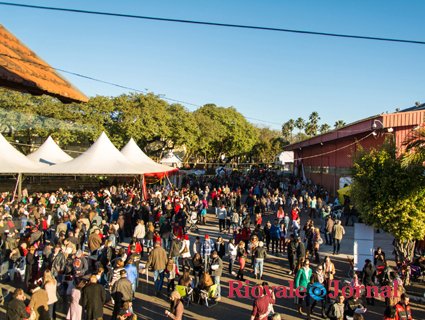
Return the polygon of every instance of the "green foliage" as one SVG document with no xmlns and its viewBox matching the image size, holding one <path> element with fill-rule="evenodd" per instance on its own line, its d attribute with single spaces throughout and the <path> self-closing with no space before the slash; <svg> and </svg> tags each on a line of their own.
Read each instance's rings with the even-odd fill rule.
<svg viewBox="0 0 425 320">
<path fill-rule="evenodd" d="M 407 168 L 402 167 L 401 162 L 396 156 L 394 145 L 388 142 L 379 150 L 372 150 L 368 152 L 363 152 L 354 160 L 354 180 L 351 191 L 352 198 L 365 223 L 384 230 L 402 241 L 421 239 L 425 238 L 425 180 L 423 174 L 423 166 L 414 166 Z"/>
<path fill-rule="evenodd" d="M 251 156 L 252 147 L 260 142 L 259 130 L 250 123 L 234 107 L 224 108 L 210 104 L 191 112 L 180 104 L 170 104 L 153 94 L 124 94 L 117 97 L 96 96 L 84 104 L 64 104 L 54 98 L 46 96 L 34 96 L 0 88 L 0 131 L 11 141 L 17 140 L 22 144 L 20 148 L 25 154 L 31 150 L 31 146 L 39 143 L 51 135 L 63 147 L 74 145 L 90 145 L 104 130 L 116 147 L 121 148 L 132 137 L 149 156 L 160 157 L 167 149 L 177 149 L 185 152 L 185 161 L 202 160 L 212 162 L 217 161 L 223 153 L 227 159 L 243 156 Z"/>
<path fill-rule="evenodd" d="M 326 124 L 323 124 L 321 125 L 319 130 L 321 134 L 323 134 L 329 131 L 330 131 L 331 128 L 330 125 Z"/>
<path fill-rule="evenodd" d="M 255 127 L 246 120 L 235 108 L 231 107 L 227 108 L 219 107 L 213 104 L 207 104 L 195 111 L 194 114 L 200 133 L 199 140 L 196 146 L 199 153 L 204 153 L 206 159 L 218 161 L 221 154 L 223 154 L 229 159 L 245 154 L 249 153 L 257 141 L 258 137 L 258 133 Z"/>
<path fill-rule="evenodd" d="M 284 146 L 290 143 L 282 137 L 279 131 L 266 128 L 258 128 L 259 137 L 259 141 L 253 146 L 251 154 L 252 160 L 257 163 L 272 163 L 275 161 L 275 157 L 282 151 Z"/>
<path fill-rule="evenodd" d="M 406 148 L 405 152 L 402 157 L 402 163 L 405 168 L 411 165 L 422 165 L 425 161 L 425 127 L 421 127 L 416 130 L 412 130 L 410 135 L 403 144 Z"/>
<path fill-rule="evenodd" d="M 334 125 L 335 130 L 336 129 L 339 129 L 345 126 L 347 124 L 342 120 L 337 120 Z"/>
</svg>

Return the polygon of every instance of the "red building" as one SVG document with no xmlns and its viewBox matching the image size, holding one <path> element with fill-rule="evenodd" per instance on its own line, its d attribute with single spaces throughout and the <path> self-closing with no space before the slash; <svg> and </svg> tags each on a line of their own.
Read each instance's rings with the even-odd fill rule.
<svg viewBox="0 0 425 320">
<path fill-rule="evenodd" d="M 363 149 L 378 148 L 382 145 L 386 137 L 391 136 L 395 139 L 395 143 L 397 148 L 397 153 L 403 151 L 403 143 L 409 135 L 410 131 L 424 124 L 425 120 L 425 103 L 424 104 L 395 113 L 377 115 L 346 125 L 346 126 L 285 147 L 285 151 L 294 151 L 294 167 L 299 176 L 304 174 L 306 178 L 310 179 L 315 183 L 323 185 L 332 195 L 336 195 L 336 190 L 340 189 L 339 182 L 341 177 L 349 177 L 351 173 L 353 158 L 360 145 Z"/>
</svg>

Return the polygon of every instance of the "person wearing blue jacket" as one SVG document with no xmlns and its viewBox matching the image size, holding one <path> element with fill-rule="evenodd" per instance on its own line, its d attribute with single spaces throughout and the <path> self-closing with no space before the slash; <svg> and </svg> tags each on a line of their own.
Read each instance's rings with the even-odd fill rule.
<svg viewBox="0 0 425 320">
<path fill-rule="evenodd" d="M 278 245 L 280 240 L 281 232 L 278 219 L 276 219 L 275 218 L 274 223 L 271 227 L 270 232 L 270 236 L 272 244 L 272 253 L 278 252 Z"/>
<path fill-rule="evenodd" d="M 131 283 L 133 291 L 133 295 L 135 294 L 137 287 L 138 274 L 138 270 L 134 263 L 133 258 L 129 258 L 127 264 L 124 269 L 126 270 L 127 274 L 127 278 Z"/>
</svg>

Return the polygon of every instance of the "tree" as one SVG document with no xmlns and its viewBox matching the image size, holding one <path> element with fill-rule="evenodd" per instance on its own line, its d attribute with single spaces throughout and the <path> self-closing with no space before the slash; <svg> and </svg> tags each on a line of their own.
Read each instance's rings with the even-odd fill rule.
<svg viewBox="0 0 425 320">
<path fill-rule="evenodd" d="M 339 129 L 345 126 L 347 124 L 342 120 L 337 120 L 334 125 L 335 130 L 336 129 Z"/>
<path fill-rule="evenodd" d="M 381 150 L 372 150 L 368 152 L 361 152 L 354 160 L 353 183 L 351 189 L 351 195 L 354 204 L 365 223 L 390 233 L 395 237 L 395 248 L 399 261 L 406 259 L 412 260 L 415 240 L 422 240 L 425 236 L 425 179 L 422 166 L 411 166 L 407 168 L 403 167 L 400 159 L 396 158 L 394 143 L 386 142 Z"/>
<path fill-rule="evenodd" d="M 244 118 L 244 116 L 232 107 L 226 108 L 217 106 L 213 104 L 207 104 L 195 111 L 194 115 L 198 125 L 200 133 L 197 145 L 197 152 L 204 155 L 205 159 L 215 162 L 221 161 L 220 156 L 224 154 L 228 160 L 239 156 L 248 154 L 254 145 L 258 140 L 258 133 L 255 127 Z"/>
<path fill-rule="evenodd" d="M 294 124 L 297 129 L 301 132 L 304 129 L 305 125 L 305 120 L 303 118 L 299 117 L 300 118 L 297 118 Z"/>
<path fill-rule="evenodd" d="M 252 160 L 259 163 L 270 163 L 274 162 L 276 156 L 282 151 L 284 146 L 289 142 L 282 138 L 280 132 L 276 130 L 272 130 L 268 128 L 257 128 L 259 134 L 259 138 L 257 143 L 253 147 L 250 155 Z"/>
<path fill-rule="evenodd" d="M 318 125 L 319 120 L 321 119 L 318 113 L 319 112 L 312 112 L 309 117 L 309 121 L 307 123 L 305 127 L 305 133 L 309 136 L 313 136 L 317 135 L 317 132 L 319 128 Z"/>
<path fill-rule="evenodd" d="M 295 125 L 295 121 L 292 119 L 290 119 L 282 125 L 282 134 L 285 139 L 288 140 L 292 141 L 292 133 L 294 129 Z"/>
<path fill-rule="evenodd" d="M 331 128 L 330 125 L 326 124 L 323 124 L 321 125 L 319 130 L 321 134 L 323 134 L 329 131 L 330 131 Z"/>
<path fill-rule="evenodd" d="M 411 165 L 422 165 L 425 161 L 425 127 L 420 128 L 412 131 L 410 135 L 403 144 L 406 148 L 405 152 L 402 158 L 402 163 L 404 167 Z"/>
</svg>

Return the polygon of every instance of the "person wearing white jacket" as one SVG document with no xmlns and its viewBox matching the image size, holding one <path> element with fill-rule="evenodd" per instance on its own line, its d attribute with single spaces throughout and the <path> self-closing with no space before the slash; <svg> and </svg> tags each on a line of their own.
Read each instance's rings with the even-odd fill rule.
<svg viewBox="0 0 425 320">
<path fill-rule="evenodd" d="M 234 239 L 230 239 L 229 243 L 228 244 L 229 265 L 229 274 L 232 275 L 236 275 L 236 272 L 233 271 L 233 267 L 236 259 L 237 253 L 237 246 Z"/>
<path fill-rule="evenodd" d="M 188 234 L 187 234 L 185 235 L 184 235 L 182 243 L 182 248 L 180 252 L 182 257 L 183 271 L 185 267 L 191 268 L 190 267 L 191 254 L 190 249 L 190 240 Z"/>
<path fill-rule="evenodd" d="M 133 238 L 136 238 L 139 243 L 141 244 L 142 248 L 144 248 L 144 240 L 146 233 L 146 229 L 143 220 L 139 219 L 136 226 L 133 234 Z"/>
</svg>

